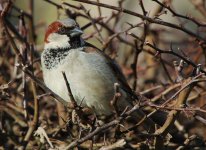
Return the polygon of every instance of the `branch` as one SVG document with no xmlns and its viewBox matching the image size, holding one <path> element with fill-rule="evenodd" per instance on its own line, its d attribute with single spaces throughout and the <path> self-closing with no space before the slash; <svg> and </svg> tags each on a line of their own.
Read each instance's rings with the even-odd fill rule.
<svg viewBox="0 0 206 150">
<path fill-rule="evenodd" d="M 175 12 L 172 8 L 165 4 L 164 4 L 157 0 L 151 0 L 155 2 L 164 8 L 168 9 L 173 15 L 178 17 L 181 18 L 191 21 L 197 25 L 200 26 L 206 27 L 206 24 L 205 23 L 201 23 L 194 19 L 194 18 L 187 16 L 182 15 Z"/>
<path fill-rule="evenodd" d="M 103 7 L 114 10 L 126 13 L 127 14 L 129 14 L 135 16 L 144 20 L 146 20 L 151 23 L 157 24 L 165 26 L 176 29 L 183 32 L 188 34 L 193 37 L 197 38 L 198 40 L 206 42 L 206 39 L 198 35 L 187 29 L 182 27 L 183 26 L 178 26 L 178 25 L 167 22 L 166 22 L 159 20 L 151 18 L 147 16 L 142 15 L 132 11 L 118 7 L 113 6 L 101 3 L 98 3 L 94 1 L 84 0 L 73 0 L 76 1 L 89 4 Z"/>
<path fill-rule="evenodd" d="M 155 46 L 148 42 L 145 43 L 145 44 L 150 47 L 157 51 L 157 52 L 161 54 L 161 53 L 164 54 L 170 54 L 175 56 L 183 60 L 188 64 L 194 67 L 195 68 L 199 68 L 199 66 L 194 63 L 190 58 L 183 56 L 175 52 L 171 49 L 172 50 L 163 50 L 159 48 L 155 47 Z M 143 40 L 141 39 L 134 34 L 132 33 L 128 33 L 128 34 L 137 39 L 141 41 Z M 206 70 L 205 72 L 201 67 L 200 70 L 200 71 L 205 74 L 206 74 Z"/>
<path fill-rule="evenodd" d="M 155 145 L 156 149 L 161 149 L 163 146 L 163 141 L 164 137 L 168 134 L 171 127 L 174 123 L 176 119 L 176 118 L 180 112 L 179 110 L 174 110 L 170 111 L 167 117 L 167 119 L 162 127 L 155 131 L 155 134 L 158 135 L 160 135 L 156 138 L 156 142 Z M 180 107 L 186 103 L 188 97 L 192 90 L 194 86 L 194 84 L 190 84 L 190 86 L 183 90 L 179 95 L 179 96 L 176 101 L 175 107 Z M 188 82 L 189 84 L 191 79 L 186 79 L 188 80 L 185 80 L 183 84 L 182 85 L 182 86 L 187 85 L 188 85 Z"/>
</svg>

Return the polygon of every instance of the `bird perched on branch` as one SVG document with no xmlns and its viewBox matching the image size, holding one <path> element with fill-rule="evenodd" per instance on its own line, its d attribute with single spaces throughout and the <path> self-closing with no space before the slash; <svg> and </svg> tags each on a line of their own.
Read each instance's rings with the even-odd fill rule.
<svg viewBox="0 0 206 150">
<path fill-rule="evenodd" d="M 119 110 L 123 111 L 127 107 L 132 107 L 132 103 L 131 100 L 137 98 L 127 83 L 125 78 L 119 67 L 114 60 L 113 60 L 106 55 L 100 50 L 94 46 L 88 43 L 81 38 L 83 32 L 75 21 L 71 19 L 64 19 L 53 22 L 48 28 L 46 32 L 45 39 L 45 43 L 44 50 L 41 56 L 41 60 L 43 73 L 44 82 L 53 92 L 57 94 L 61 97 L 66 101 L 70 101 L 65 81 L 63 77 L 62 72 L 64 72 L 68 80 L 74 98 L 78 104 L 82 103 L 82 106 L 86 106 L 91 108 L 98 115 L 109 115 L 113 113 L 113 108 L 110 103 L 113 98 L 115 93 L 114 86 L 115 83 L 118 83 L 120 87 L 120 91 L 121 95 L 116 104 Z M 140 110 L 138 114 L 140 120 L 144 115 Z"/>
</svg>

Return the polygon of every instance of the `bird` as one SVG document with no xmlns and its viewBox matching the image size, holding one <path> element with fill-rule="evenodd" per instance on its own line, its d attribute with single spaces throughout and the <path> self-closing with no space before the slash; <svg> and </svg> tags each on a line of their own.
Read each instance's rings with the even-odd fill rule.
<svg viewBox="0 0 206 150">
<path fill-rule="evenodd" d="M 81 36 L 83 32 L 77 22 L 69 18 L 68 18 L 55 21 L 49 25 L 46 31 L 44 42 L 44 49 L 41 55 L 41 61 L 44 81 L 48 88 L 65 100 L 66 102 L 70 102 L 66 84 L 62 74 L 64 71 L 68 80 L 71 90 L 73 96 L 78 105 L 86 106 L 92 109 L 96 115 L 104 115 L 108 116 L 114 113 L 114 107 L 111 106 L 111 100 L 113 99 L 115 92 L 114 85 L 118 84 L 120 88 L 119 91 L 121 94 L 116 104 L 119 110 L 123 111 L 127 108 L 132 108 L 132 99 L 137 98 L 127 82 L 126 79 L 117 63 L 102 51 L 95 46 L 85 41 Z M 141 110 L 138 114 L 139 119 L 145 115 Z M 151 121 L 147 122 L 151 124 Z"/>
</svg>

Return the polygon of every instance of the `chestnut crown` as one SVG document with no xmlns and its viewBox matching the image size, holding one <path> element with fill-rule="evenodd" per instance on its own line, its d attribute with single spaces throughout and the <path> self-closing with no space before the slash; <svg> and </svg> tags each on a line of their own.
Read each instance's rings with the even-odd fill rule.
<svg viewBox="0 0 206 150">
<path fill-rule="evenodd" d="M 46 44 L 47 43 L 52 42 L 52 40 L 56 40 L 55 36 L 58 37 L 61 35 L 65 35 L 69 37 L 70 38 L 77 37 L 84 33 L 83 32 L 80 28 L 78 24 L 72 19 L 67 18 L 67 19 L 58 20 L 54 22 L 49 25 L 46 31 L 45 38 L 44 40 Z"/>
</svg>

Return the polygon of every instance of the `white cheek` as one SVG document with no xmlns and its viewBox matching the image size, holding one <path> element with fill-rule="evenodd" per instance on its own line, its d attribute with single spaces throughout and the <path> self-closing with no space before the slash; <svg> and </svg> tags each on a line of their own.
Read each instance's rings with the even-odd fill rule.
<svg viewBox="0 0 206 150">
<path fill-rule="evenodd" d="M 46 49 L 50 49 L 63 48 L 69 48 L 71 47 L 69 43 L 70 39 L 67 35 L 62 35 L 55 33 L 51 33 L 53 34 L 49 35 L 48 40 L 50 42 L 46 43 L 45 44 L 44 48 Z"/>
</svg>

